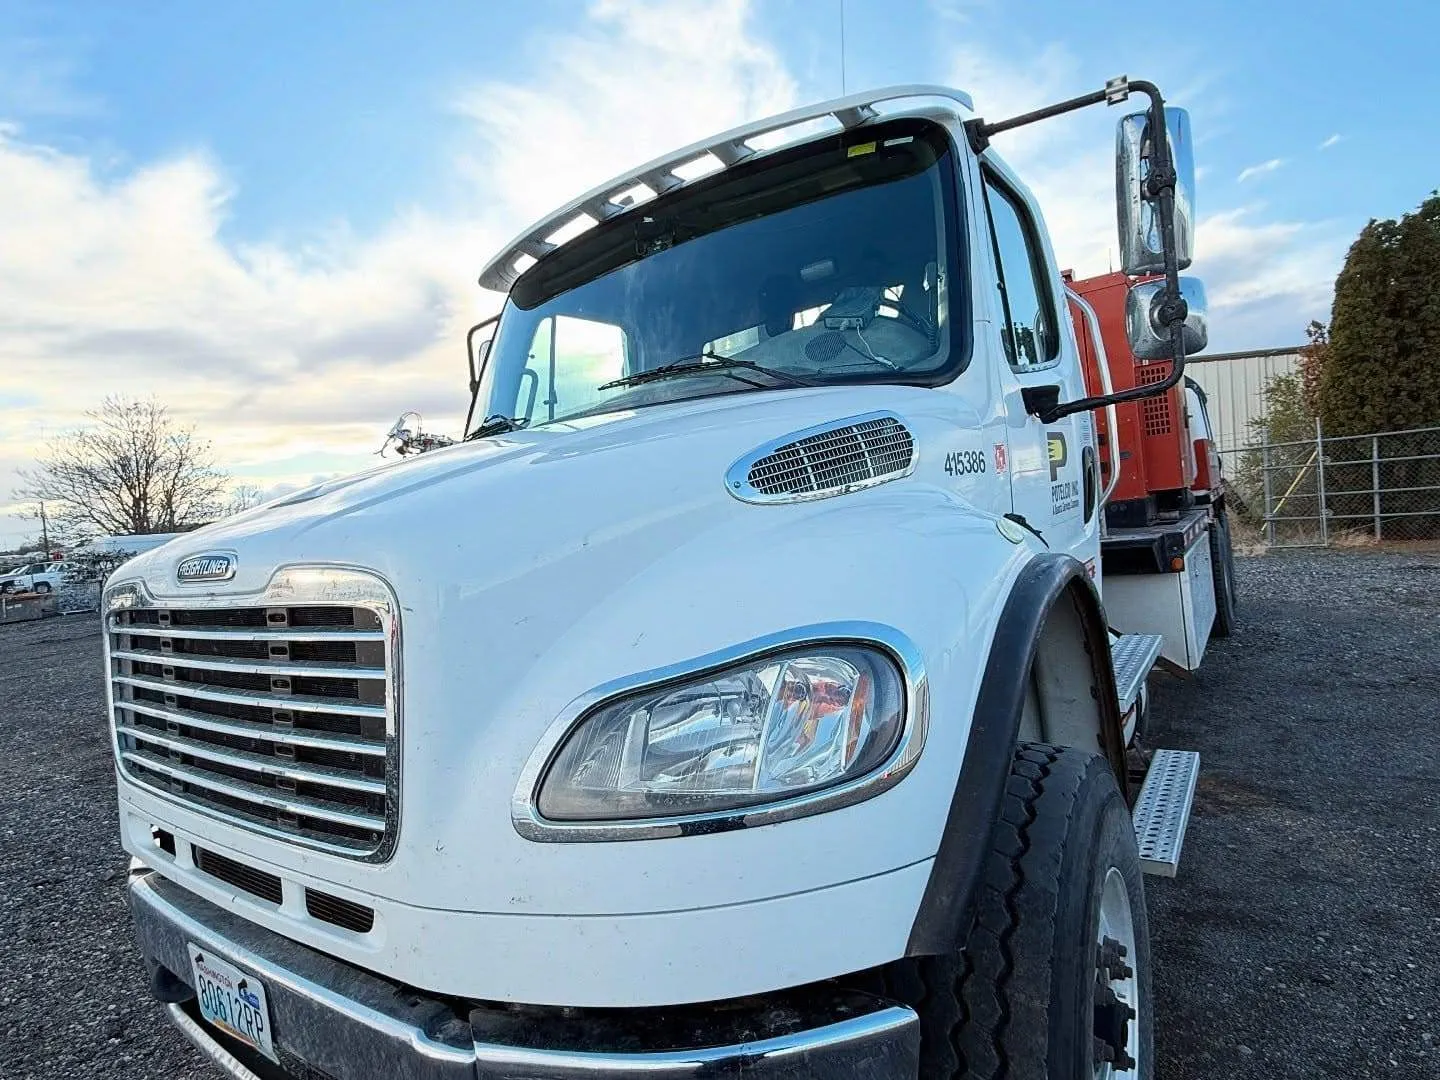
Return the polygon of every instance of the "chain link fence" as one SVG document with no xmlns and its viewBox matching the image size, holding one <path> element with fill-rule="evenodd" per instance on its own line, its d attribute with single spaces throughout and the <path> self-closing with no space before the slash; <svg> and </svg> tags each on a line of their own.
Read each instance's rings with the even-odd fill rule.
<svg viewBox="0 0 1440 1080">
<path fill-rule="evenodd" d="M 1261 540 L 1271 547 L 1304 547 L 1376 542 L 1440 542 L 1440 427 L 1350 436 L 1326 436 L 1317 420 L 1314 439 L 1256 444 L 1222 451 L 1229 501 L 1247 523 L 1259 531 Z"/>
</svg>

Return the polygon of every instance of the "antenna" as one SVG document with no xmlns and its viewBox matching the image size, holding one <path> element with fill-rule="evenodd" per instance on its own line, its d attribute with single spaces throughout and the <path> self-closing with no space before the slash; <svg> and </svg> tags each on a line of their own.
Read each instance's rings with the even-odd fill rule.
<svg viewBox="0 0 1440 1080">
<path fill-rule="evenodd" d="M 845 36 L 845 0 L 838 0 L 839 14 L 840 52 L 841 96 L 846 96 L 846 59 Z"/>
</svg>

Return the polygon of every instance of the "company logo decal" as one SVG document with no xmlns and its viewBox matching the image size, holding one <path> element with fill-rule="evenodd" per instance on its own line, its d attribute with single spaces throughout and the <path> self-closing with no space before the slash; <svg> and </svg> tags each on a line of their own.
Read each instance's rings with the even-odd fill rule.
<svg viewBox="0 0 1440 1080">
<path fill-rule="evenodd" d="M 994 469 L 997 474 L 1001 474 L 1006 472 L 1008 467 L 1008 451 L 1005 443 L 994 443 Z"/>
<path fill-rule="evenodd" d="M 1060 472 L 1068 462 L 1068 448 L 1064 433 L 1059 431 L 1047 431 L 1046 435 L 1050 473 L 1052 483 L 1058 480 Z"/>
<path fill-rule="evenodd" d="M 224 553 L 207 553 L 187 558 L 178 565 L 176 572 L 177 582 L 183 584 L 219 581 L 232 579 L 236 570 L 236 561 L 232 555 Z"/>
<path fill-rule="evenodd" d="M 1064 433 L 1060 431 L 1047 431 L 1046 435 L 1051 486 L 1051 500 L 1052 516 L 1058 518 L 1076 512 L 1080 506 L 1081 485 L 1077 480 L 1060 480 L 1060 476 L 1068 462 L 1068 446 Z"/>
</svg>

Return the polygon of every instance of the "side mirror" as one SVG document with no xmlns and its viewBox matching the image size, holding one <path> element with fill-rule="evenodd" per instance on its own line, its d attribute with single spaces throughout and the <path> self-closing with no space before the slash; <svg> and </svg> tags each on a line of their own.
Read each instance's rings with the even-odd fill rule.
<svg viewBox="0 0 1440 1080">
<path fill-rule="evenodd" d="M 481 383 L 493 338 L 494 332 L 477 346 L 476 337 L 478 333 L 497 324 L 500 316 L 498 314 L 470 328 L 466 335 L 469 401 L 462 438 L 468 437 Z"/>
<path fill-rule="evenodd" d="M 1126 330 L 1131 349 L 1138 360 L 1160 360 L 1172 358 L 1170 340 L 1158 319 L 1158 307 L 1164 292 L 1164 279 L 1158 278 L 1132 285 L 1126 297 Z M 1198 277 L 1180 276 L 1180 293 L 1187 305 L 1188 312 L 1183 328 L 1184 351 L 1187 357 L 1205 349 L 1208 343 L 1208 305 L 1204 285 Z"/>
<path fill-rule="evenodd" d="M 1144 188 L 1150 167 L 1152 140 L 1147 113 L 1138 113 L 1122 117 L 1117 128 L 1116 151 L 1116 195 L 1121 270 L 1132 277 L 1165 271 L 1156 204 L 1145 197 Z M 1167 106 L 1165 112 L 1172 161 L 1176 172 L 1175 199 L 1175 240 L 1179 270 L 1189 267 L 1193 259 L 1195 219 L 1194 202 L 1194 169 L 1189 117 L 1186 110 Z"/>
</svg>

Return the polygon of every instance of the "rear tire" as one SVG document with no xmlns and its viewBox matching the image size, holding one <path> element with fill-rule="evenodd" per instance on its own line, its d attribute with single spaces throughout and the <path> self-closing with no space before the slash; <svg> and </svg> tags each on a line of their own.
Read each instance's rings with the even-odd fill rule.
<svg viewBox="0 0 1440 1080">
<path fill-rule="evenodd" d="M 1209 533 L 1209 539 L 1216 607 L 1215 617 L 1211 630 L 1211 638 L 1228 638 L 1234 629 L 1237 600 L 1233 551 L 1228 517 L 1222 503 L 1217 509 L 1215 522 Z"/>
<path fill-rule="evenodd" d="M 917 1008 L 921 1024 L 921 1077 L 1023 1080 L 1151 1080 L 1154 1074 L 1148 929 L 1142 879 L 1130 815 L 1106 760 L 1096 754 L 1034 742 L 1018 746 L 976 896 L 974 921 L 963 948 L 953 955 L 900 960 L 879 970 L 880 990 Z M 1125 941 L 1123 960 L 1112 946 L 1102 956 L 1099 940 Z M 1136 1065 L 1118 1070 L 1106 1054 L 1122 1065 L 1127 1055 Z M 1139 1014 L 1127 1016 L 1127 1001 Z"/>
<path fill-rule="evenodd" d="M 48 583 L 42 582 L 35 585 L 34 590 L 37 594 L 47 594 L 51 592 L 53 587 Z"/>
</svg>

